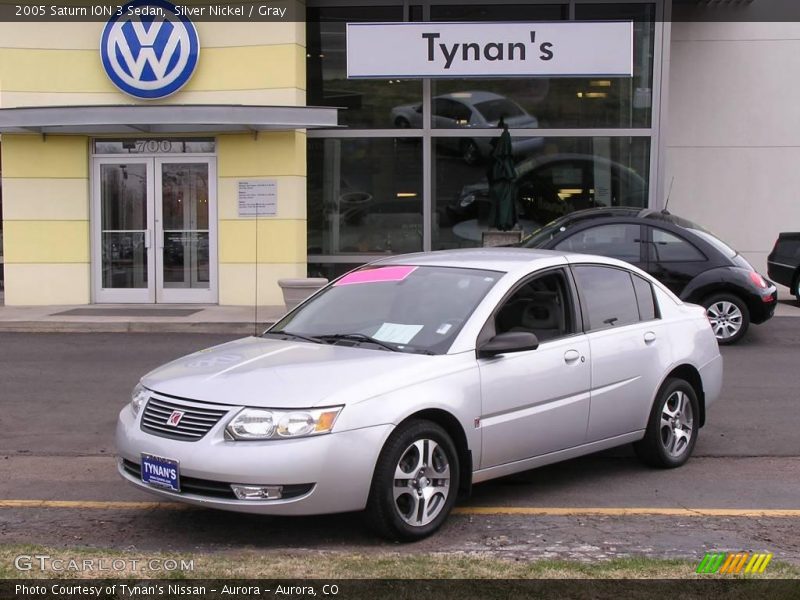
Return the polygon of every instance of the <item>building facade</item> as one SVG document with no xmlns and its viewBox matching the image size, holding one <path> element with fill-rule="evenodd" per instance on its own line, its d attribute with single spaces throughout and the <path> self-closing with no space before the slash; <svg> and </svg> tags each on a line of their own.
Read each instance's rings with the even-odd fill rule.
<svg viewBox="0 0 800 600">
<path fill-rule="evenodd" d="M 123 303 L 282 304 L 278 279 L 321 275 L 331 278 L 357 265 L 393 253 L 477 246 L 488 225 L 486 163 L 502 117 L 510 130 L 518 174 L 516 202 L 519 229 L 530 230 L 566 212 L 594 206 L 629 205 L 662 208 L 669 194 L 669 210 L 709 227 L 740 250 L 761 271 L 777 232 L 800 225 L 800 210 L 791 197 L 797 170 L 792 168 L 800 125 L 785 78 L 800 44 L 799 24 L 746 21 L 748 7 L 738 8 L 738 22 L 670 21 L 682 7 L 670 2 L 559 0 L 492 3 L 442 0 L 347 2 L 309 2 L 294 7 L 306 20 L 265 22 L 185 20 L 199 39 L 196 67 L 181 87 L 176 82 L 163 98 L 139 98 L 126 91 L 126 76 L 154 82 L 178 68 L 156 52 L 150 61 L 125 56 L 126 35 L 139 35 L 134 50 L 159 46 L 155 32 L 120 23 L 115 46 L 113 19 L 64 23 L 0 23 L 0 141 L 5 302 L 9 305 Z M 419 77 L 347 78 L 346 23 L 524 23 L 558 21 L 632 21 L 632 76 L 470 77 Z"/>
</svg>

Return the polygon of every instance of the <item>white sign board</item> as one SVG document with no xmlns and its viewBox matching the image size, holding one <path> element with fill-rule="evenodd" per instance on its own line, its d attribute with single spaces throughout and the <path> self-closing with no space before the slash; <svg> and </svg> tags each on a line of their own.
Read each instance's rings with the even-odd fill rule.
<svg viewBox="0 0 800 600">
<path fill-rule="evenodd" d="M 433 78 L 543 76 L 548 77 L 573 76 L 631 77 L 633 73 L 633 22 L 586 22 L 564 21 L 560 22 L 510 23 L 347 23 L 347 78 Z"/>
<path fill-rule="evenodd" d="M 238 182 L 238 217 L 264 216 L 275 216 L 277 213 L 277 180 L 242 180 Z"/>
</svg>

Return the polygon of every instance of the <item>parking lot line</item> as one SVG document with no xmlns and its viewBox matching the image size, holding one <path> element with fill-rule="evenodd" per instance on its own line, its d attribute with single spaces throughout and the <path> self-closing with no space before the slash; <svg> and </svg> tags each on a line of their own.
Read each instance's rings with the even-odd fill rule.
<svg viewBox="0 0 800 600">
<path fill-rule="evenodd" d="M 666 508 L 644 507 L 615 508 L 607 507 L 529 507 L 519 506 L 497 507 L 479 507 L 456 507 L 452 514 L 489 516 L 498 515 L 549 516 L 667 516 L 690 517 L 749 517 L 772 518 L 800 518 L 800 509 L 764 509 L 750 508 L 746 509 L 726 508 Z M 191 505 L 176 502 L 84 501 L 13 499 L 0 500 L 0 508 L 11 509 L 58 508 L 67 509 L 132 510 L 180 510 L 198 508 Z"/>
</svg>

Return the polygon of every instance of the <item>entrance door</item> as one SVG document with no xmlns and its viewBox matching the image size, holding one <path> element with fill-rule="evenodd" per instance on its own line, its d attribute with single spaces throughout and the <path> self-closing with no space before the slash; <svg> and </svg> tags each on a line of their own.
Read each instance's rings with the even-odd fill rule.
<svg viewBox="0 0 800 600">
<path fill-rule="evenodd" d="M 207 157 L 157 157 L 95 158 L 93 166 L 94 191 L 93 214 L 93 272 L 95 284 L 95 301 L 101 303 L 217 303 L 216 224 L 216 176 L 214 159 Z"/>
</svg>

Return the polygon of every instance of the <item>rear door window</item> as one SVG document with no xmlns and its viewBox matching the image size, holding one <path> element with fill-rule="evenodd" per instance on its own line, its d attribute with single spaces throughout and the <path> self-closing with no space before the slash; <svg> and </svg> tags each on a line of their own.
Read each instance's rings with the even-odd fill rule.
<svg viewBox="0 0 800 600">
<path fill-rule="evenodd" d="M 618 327 L 639 322 L 640 318 L 639 305 L 630 272 L 619 268 L 591 265 L 580 265 L 572 267 L 584 314 L 586 331 L 593 331 Z"/>
<path fill-rule="evenodd" d="M 652 285 L 647 280 L 632 273 L 631 277 L 633 282 L 639 311 L 640 320 L 647 321 L 658 318 L 658 312 L 653 292 Z"/>
</svg>

